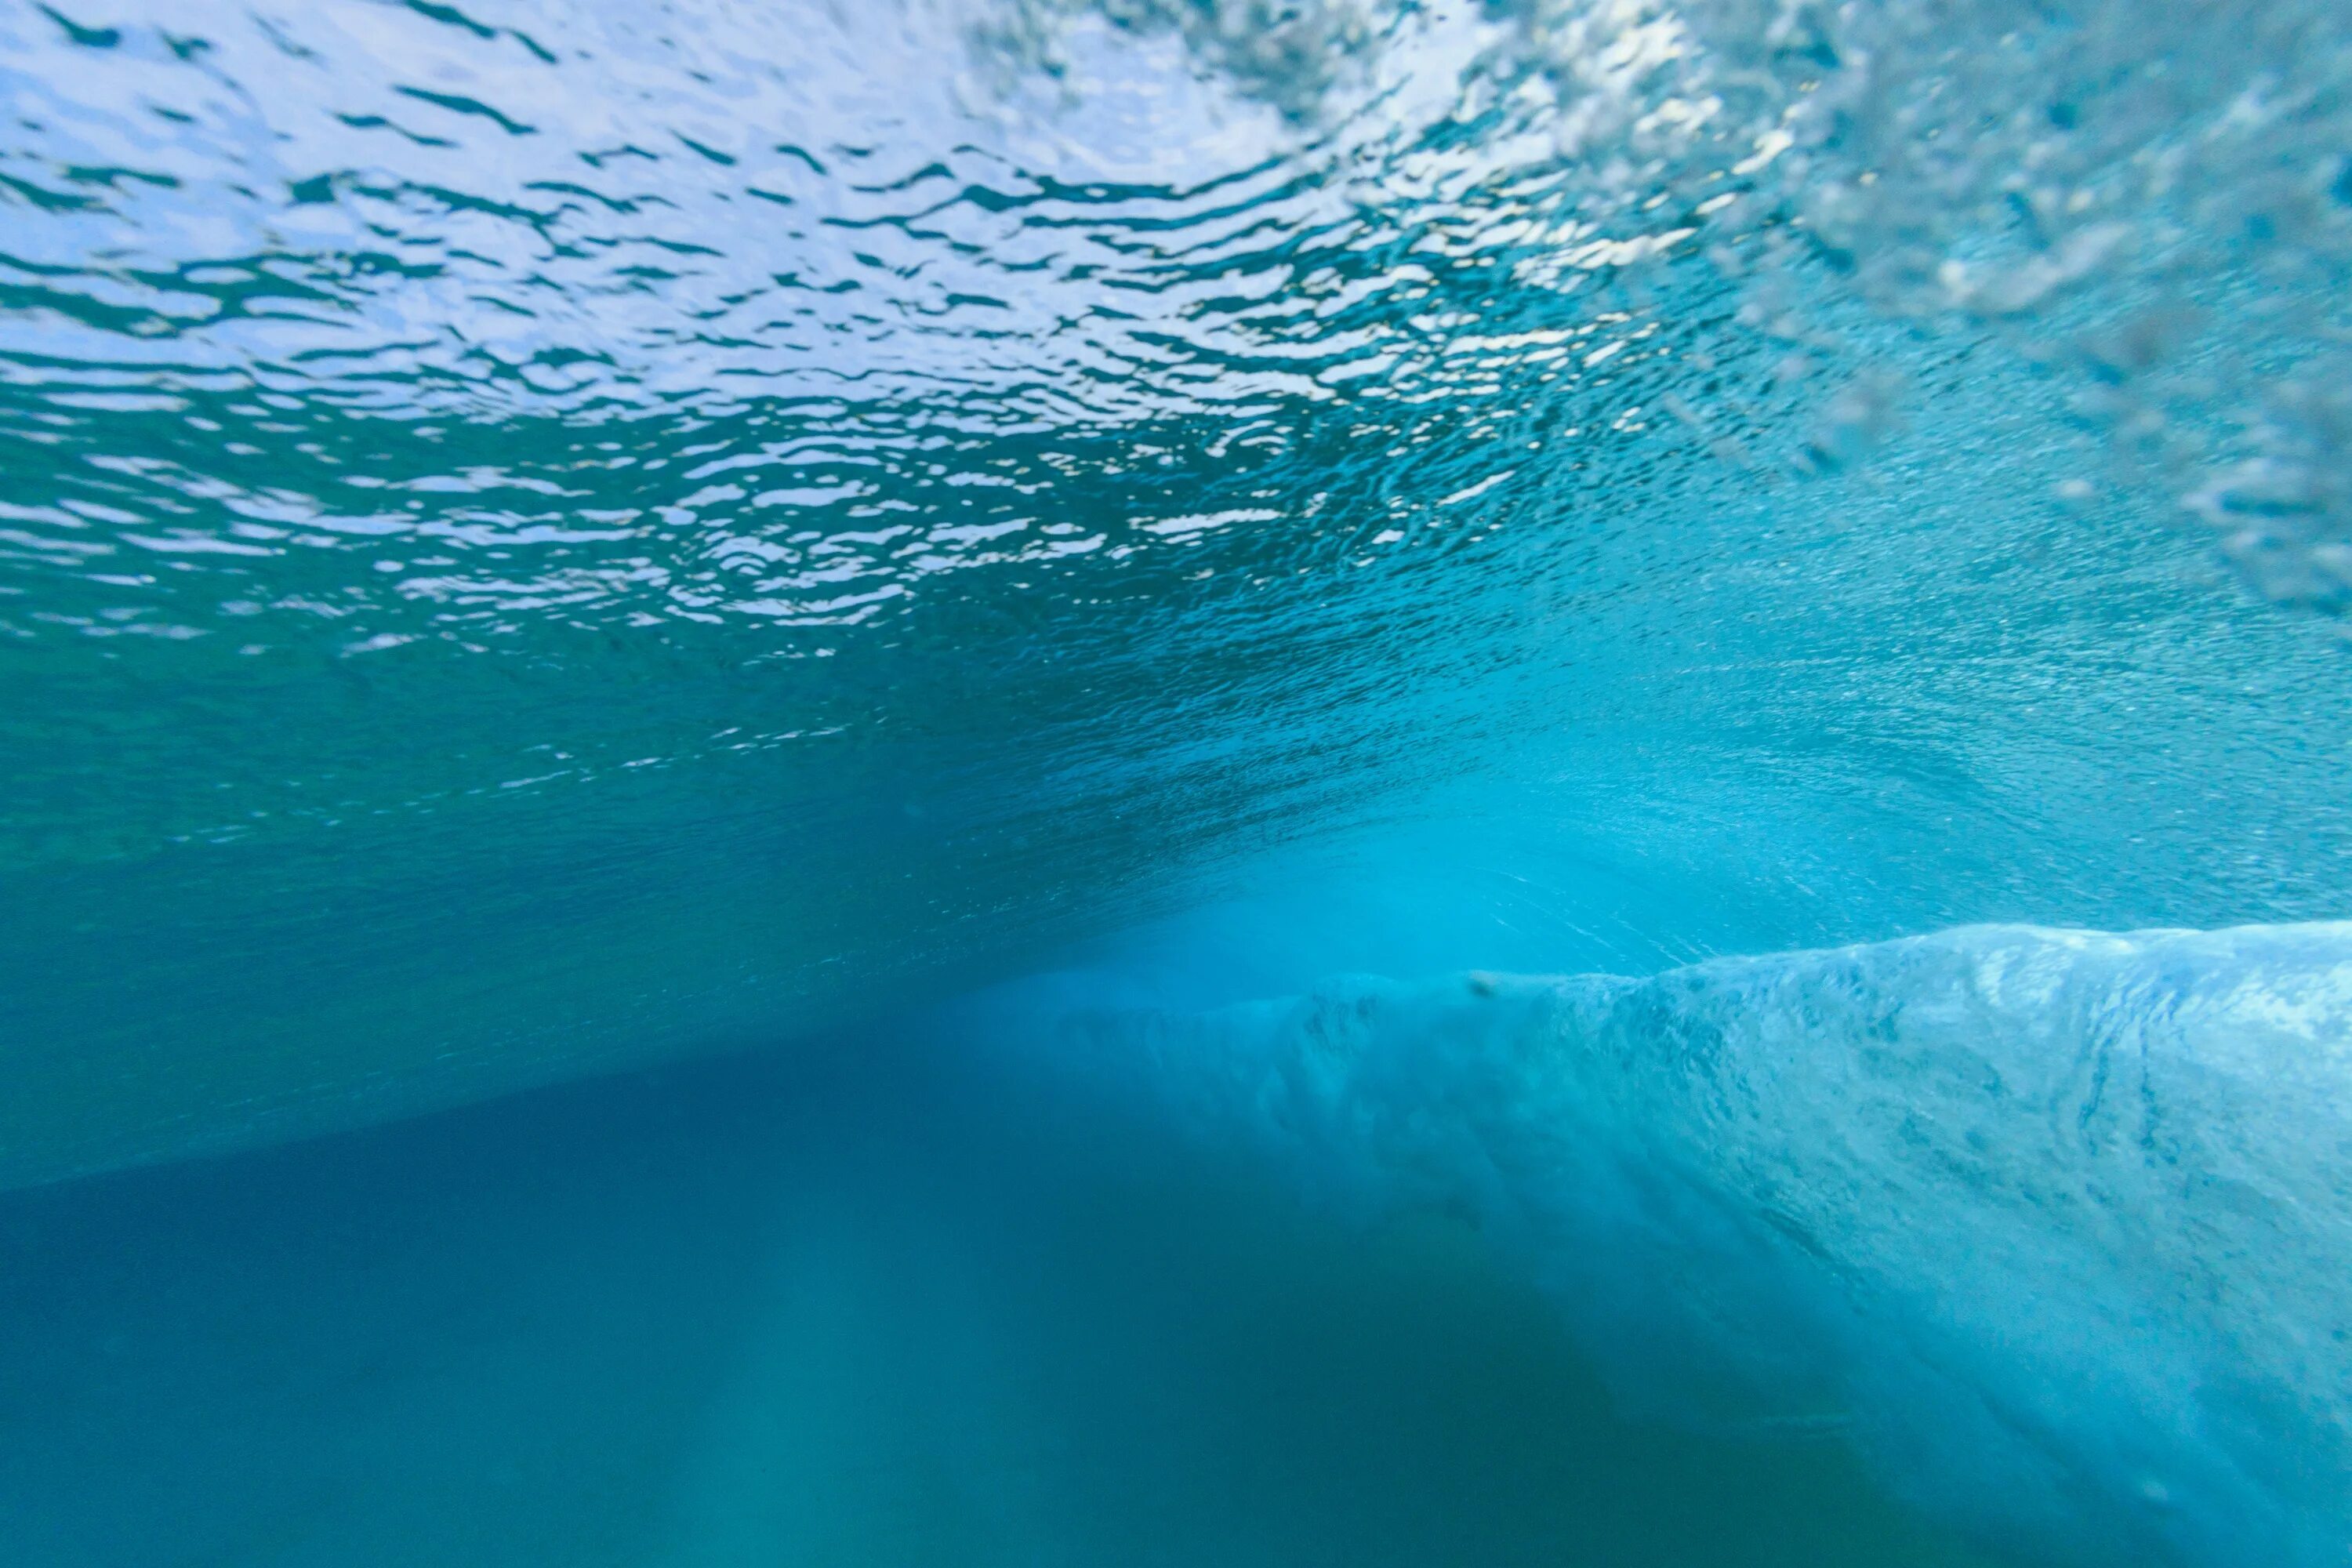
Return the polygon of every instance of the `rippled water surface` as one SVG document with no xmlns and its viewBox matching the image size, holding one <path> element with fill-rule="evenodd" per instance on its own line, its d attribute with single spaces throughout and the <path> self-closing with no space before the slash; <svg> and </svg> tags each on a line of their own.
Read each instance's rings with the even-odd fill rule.
<svg viewBox="0 0 2352 1568">
<path fill-rule="evenodd" d="M 0 1525 L 47 1563 L 198 1562 L 2021 1562 L 2341 1563 L 2352 1539 L 2352 23 L 2331 3 L 1162 0 L 467 0 L 0 4 Z"/>
</svg>

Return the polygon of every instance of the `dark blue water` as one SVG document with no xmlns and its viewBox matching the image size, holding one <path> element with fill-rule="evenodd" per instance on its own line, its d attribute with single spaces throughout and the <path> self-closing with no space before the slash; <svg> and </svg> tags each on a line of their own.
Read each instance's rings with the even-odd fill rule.
<svg viewBox="0 0 2352 1568">
<path fill-rule="evenodd" d="M 8 1205 L 5 1377 L 13 1436 L 0 1475 L 16 1560 L 335 1563 L 1146 1563 L 1693 1562 L 1975 1563 L 1882 1498 L 1834 1440 L 1630 1423 L 1562 1338 L 1551 1302 L 1444 1222 L 1369 1234 L 1306 1218 L 1280 1188 L 1203 1172 L 1142 1131 L 956 1077 L 865 1041 L 855 1069 L 782 1070 L 749 1063 L 595 1084 L 286 1151 L 19 1195 Z"/>
<path fill-rule="evenodd" d="M 0 1539 L 28 1563 L 2341 1563 L 2352 1539 L 2352 27 L 2332 5 L 1651 3 L 944 4 L 0 5 Z"/>
</svg>

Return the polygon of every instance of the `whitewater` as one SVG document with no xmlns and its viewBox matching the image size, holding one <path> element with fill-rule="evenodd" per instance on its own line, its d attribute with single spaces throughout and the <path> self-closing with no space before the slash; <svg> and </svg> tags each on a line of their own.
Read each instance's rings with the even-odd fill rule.
<svg viewBox="0 0 2352 1568">
<path fill-rule="evenodd" d="M 2326 1 L 1309 0 L 0 0 L 0 1561 L 35 1564 L 1419 1564 L 2322 1565 L 2352 1550 L 2352 21 Z"/>
</svg>

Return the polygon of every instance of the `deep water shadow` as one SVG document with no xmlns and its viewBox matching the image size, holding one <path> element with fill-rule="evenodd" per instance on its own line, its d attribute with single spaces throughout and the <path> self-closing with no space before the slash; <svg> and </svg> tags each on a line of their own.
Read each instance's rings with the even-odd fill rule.
<svg viewBox="0 0 2352 1568">
<path fill-rule="evenodd" d="M 920 1050 L 861 1042 L 811 1066 L 740 1061 L 583 1085 L 332 1140 L 0 1198 L 0 1537 L 26 1568 L 127 1564 L 1957 1564 L 1975 1561 L 1875 1493 L 1833 1438 L 1700 1438 L 1618 1420 L 1538 1294 L 1486 1265 L 1475 1233 L 1439 1220 L 1363 1234 L 1182 1161 L 1146 1134 L 929 1063 Z"/>
</svg>

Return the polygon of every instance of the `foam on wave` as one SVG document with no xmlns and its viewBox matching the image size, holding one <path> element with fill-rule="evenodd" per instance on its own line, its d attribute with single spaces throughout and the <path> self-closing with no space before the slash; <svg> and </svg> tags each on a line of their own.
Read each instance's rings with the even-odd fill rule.
<svg viewBox="0 0 2352 1568">
<path fill-rule="evenodd" d="M 1313 1194 L 1370 1213 L 1434 1203 L 1460 1210 L 1542 1275 L 1623 1395 L 1685 1419 L 1845 1424 L 1897 1489 L 2012 1545 L 2075 1558 L 2263 1563 L 2342 1562 L 2352 1512 L 2352 1352 L 2344 1326 L 2352 1214 L 2342 1174 L 2352 1148 L 2352 922 L 2122 934 L 1984 925 L 1876 944 L 1714 961 L 1646 978 L 1466 976 L 1418 984 L 1351 978 L 1296 996 L 1202 1013 L 1076 1011 L 1047 1033 L 1058 1066 L 1148 1100 L 1204 1138 L 1275 1161 Z"/>
</svg>

